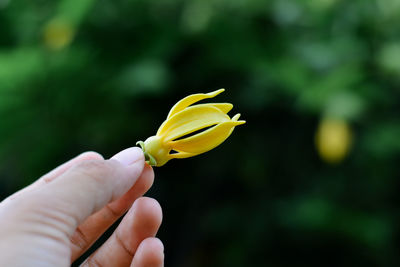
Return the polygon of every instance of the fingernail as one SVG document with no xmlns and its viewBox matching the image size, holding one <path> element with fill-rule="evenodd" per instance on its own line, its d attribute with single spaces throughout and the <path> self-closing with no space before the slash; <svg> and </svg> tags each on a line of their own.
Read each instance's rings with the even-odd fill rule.
<svg viewBox="0 0 400 267">
<path fill-rule="evenodd" d="M 111 158 L 112 160 L 116 160 L 121 163 L 127 166 L 132 164 L 144 158 L 144 156 L 143 152 L 140 148 L 136 147 L 133 147 L 126 149 L 118 153 Z"/>
</svg>

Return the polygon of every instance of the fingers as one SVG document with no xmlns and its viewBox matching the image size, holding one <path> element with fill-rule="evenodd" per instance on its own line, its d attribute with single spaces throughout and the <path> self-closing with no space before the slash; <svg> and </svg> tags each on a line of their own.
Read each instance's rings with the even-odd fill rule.
<svg viewBox="0 0 400 267">
<path fill-rule="evenodd" d="M 164 266 L 164 247 L 161 241 L 157 238 L 147 238 L 141 242 L 138 248 L 131 264 L 131 267 L 160 267 Z"/>
<path fill-rule="evenodd" d="M 82 255 L 105 231 L 121 216 L 127 211 L 135 200 L 146 192 L 151 186 L 154 180 L 154 173 L 152 168 L 148 165 L 146 165 L 139 179 L 129 191 L 121 198 L 107 205 L 101 210 L 87 218 L 77 229 L 71 238 L 71 261 L 74 261 Z"/>
<path fill-rule="evenodd" d="M 26 192 L 44 185 L 52 181 L 73 166 L 79 163 L 80 162 L 88 160 L 103 160 L 103 157 L 99 154 L 95 152 L 85 152 L 72 159 L 65 163 L 59 166 L 55 169 L 46 174 L 29 186 L 15 193 L 6 199 L 6 200 L 3 202 L 12 200 Z"/>
<path fill-rule="evenodd" d="M 112 235 L 99 249 L 86 260 L 83 266 L 96 266 L 99 262 L 103 266 L 130 266 L 134 255 L 137 256 L 136 253 L 140 243 L 147 238 L 154 237 L 158 230 L 162 219 L 162 212 L 160 206 L 156 200 L 144 197 L 136 200 L 130 210 Z M 143 250 L 147 253 L 147 252 L 146 245 Z"/>
<path fill-rule="evenodd" d="M 144 167 L 144 156 L 142 150 L 138 148 L 130 148 L 120 152 L 118 158 L 111 160 L 91 160 L 83 161 L 72 167 L 46 186 L 38 188 L 35 192 L 37 194 L 30 194 L 31 201 L 35 201 L 36 210 L 41 216 L 43 220 L 50 217 L 59 223 L 56 225 L 66 228 L 69 237 L 73 234 L 77 226 L 85 220 L 90 215 L 99 210 L 108 203 L 121 197 L 129 190 L 139 177 Z"/>
</svg>

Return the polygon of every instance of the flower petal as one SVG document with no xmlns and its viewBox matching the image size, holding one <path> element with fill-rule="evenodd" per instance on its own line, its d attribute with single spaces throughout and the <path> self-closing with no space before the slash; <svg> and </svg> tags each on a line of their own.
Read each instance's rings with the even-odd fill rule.
<svg viewBox="0 0 400 267">
<path fill-rule="evenodd" d="M 238 121 L 239 117 L 240 119 L 241 114 L 240 113 L 236 114 L 233 118 L 232 116 L 232 121 Z M 244 123 L 246 122 L 245 120 Z"/>
<path fill-rule="evenodd" d="M 169 156 L 171 159 L 176 158 L 186 158 L 195 156 L 198 154 L 183 152 L 179 152 L 174 154 L 169 154 Z"/>
<path fill-rule="evenodd" d="M 158 131 L 156 135 L 162 137 L 165 142 L 171 141 L 178 138 L 191 133 L 213 125 L 218 124 L 222 122 L 230 121 L 229 116 L 217 108 L 209 105 L 194 105 L 196 106 L 189 107 L 177 113 L 165 121 L 161 126 Z"/>
<path fill-rule="evenodd" d="M 181 100 L 174 105 L 171 109 L 167 117 L 167 119 L 191 105 L 201 100 L 209 98 L 212 98 L 221 93 L 225 91 L 225 89 L 221 89 L 205 94 L 193 94 L 186 97 Z"/>
<path fill-rule="evenodd" d="M 190 137 L 175 141 L 171 143 L 172 148 L 177 151 L 189 153 L 198 154 L 206 152 L 214 148 L 220 144 L 228 138 L 232 132 L 235 126 L 246 123 L 243 121 L 239 121 L 233 120 L 229 121 L 223 122 L 205 131 Z M 235 119 L 238 119 L 238 116 L 235 116 Z"/>
<path fill-rule="evenodd" d="M 212 106 L 219 109 L 224 113 L 227 114 L 233 107 L 233 105 L 229 103 L 208 103 L 204 104 L 198 104 L 194 106 Z"/>
</svg>

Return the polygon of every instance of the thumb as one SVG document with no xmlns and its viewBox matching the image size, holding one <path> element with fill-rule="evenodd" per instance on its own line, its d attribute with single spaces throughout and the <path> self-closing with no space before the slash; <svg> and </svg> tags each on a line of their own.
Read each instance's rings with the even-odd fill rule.
<svg viewBox="0 0 400 267">
<path fill-rule="evenodd" d="M 45 211 L 45 217 L 49 217 L 63 223 L 66 228 L 67 233 L 70 235 L 74 232 L 76 227 L 81 223 L 89 216 L 103 207 L 108 203 L 117 199 L 124 195 L 134 184 L 141 174 L 143 170 L 145 162 L 143 153 L 141 149 L 135 147 L 129 148 L 119 153 L 109 160 L 90 160 L 81 162 L 64 173 L 52 182 L 31 195 L 39 206 L 41 211 Z"/>
</svg>

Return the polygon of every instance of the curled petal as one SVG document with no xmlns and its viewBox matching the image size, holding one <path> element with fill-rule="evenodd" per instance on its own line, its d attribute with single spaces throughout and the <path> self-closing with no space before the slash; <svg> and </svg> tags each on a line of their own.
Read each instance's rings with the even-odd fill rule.
<svg viewBox="0 0 400 267">
<path fill-rule="evenodd" d="M 229 103 L 209 103 L 205 104 L 198 104 L 194 106 L 210 106 L 220 109 L 223 113 L 227 114 L 233 107 L 233 105 Z"/>
<path fill-rule="evenodd" d="M 159 136 L 166 142 L 171 141 L 183 136 L 194 132 L 210 126 L 224 122 L 230 121 L 229 116 L 219 109 L 215 107 L 206 105 L 194 105 L 196 106 L 189 107 L 177 113 L 163 123 L 156 135 Z"/>
<path fill-rule="evenodd" d="M 171 109 L 167 117 L 167 119 L 171 117 L 177 113 L 183 110 L 189 106 L 201 100 L 209 98 L 212 98 L 221 93 L 225 91 L 225 89 L 221 89 L 205 94 L 193 94 L 186 97 L 181 100 L 174 105 Z"/>
<path fill-rule="evenodd" d="M 241 114 L 240 113 L 236 114 L 233 118 L 232 116 L 232 121 L 238 121 L 239 117 L 240 119 Z M 245 124 L 245 121 L 244 122 Z"/>
<path fill-rule="evenodd" d="M 198 104 L 191 107 L 202 107 L 209 106 L 214 107 L 220 110 L 224 113 L 227 114 L 233 107 L 233 105 L 229 103 L 208 103 L 204 104 Z M 162 132 L 160 129 L 164 129 L 165 127 L 166 122 L 167 124 L 168 118 L 167 120 L 163 122 L 163 123 L 160 127 L 158 131 L 157 135 L 158 135 Z"/>
<path fill-rule="evenodd" d="M 174 154 L 169 154 L 169 156 L 171 159 L 176 158 L 185 158 L 192 157 L 198 154 L 189 153 L 185 152 L 179 152 Z"/>
<path fill-rule="evenodd" d="M 246 123 L 244 121 L 231 120 L 233 121 L 226 121 L 219 124 L 205 131 L 190 137 L 175 141 L 171 143 L 172 148 L 178 151 L 195 154 L 200 154 L 208 151 L 214 148 L 220 144 L 228 138 L 232 132 L 235 126 L 240 125 Z M 235 116 L 237 120 L 239 116 Z"/>
</svg>

